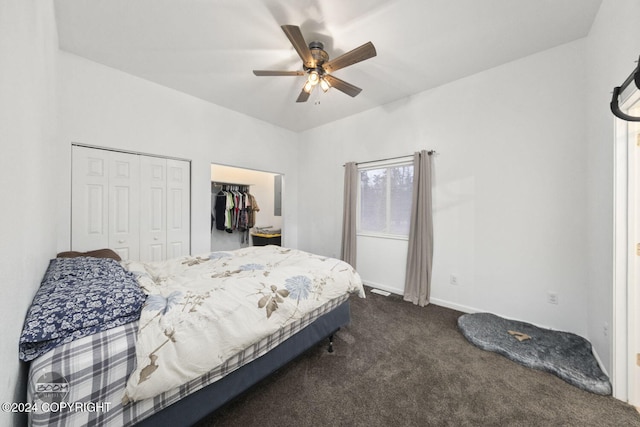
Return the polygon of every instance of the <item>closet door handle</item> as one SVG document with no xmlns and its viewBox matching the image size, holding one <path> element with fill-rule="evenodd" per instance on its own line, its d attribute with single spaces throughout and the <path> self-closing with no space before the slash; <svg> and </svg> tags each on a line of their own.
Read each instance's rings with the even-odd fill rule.
<svg viewBox="0 0 640 427">
<path fill-rule="evenodd" d="M 157 240 L 155 241 L 159 240 L 159 237 L 155 236 L 157 237 L 154 237 L 154 240 Z"/>
<path fill-rule="evenodd" d="M 126 240 L 118 240 L 118 244 L 119 242 L 121 244 L 126 242 Z"/>
</svg>

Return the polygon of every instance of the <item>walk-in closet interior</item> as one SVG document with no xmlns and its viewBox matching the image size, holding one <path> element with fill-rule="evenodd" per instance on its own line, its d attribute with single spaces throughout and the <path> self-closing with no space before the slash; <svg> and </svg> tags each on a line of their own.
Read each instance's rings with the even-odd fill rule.
<svg viewBox="0 0 640 427">
<path fill-rule="evenodd" d="M 283 229 L 282 202 L 284 182 L 284 175 L 276 172 L 261 171 L 225 165 L 211 164 L 211 251 L 233 250 L 253 245 L 281 244 Z"/>
</svg>

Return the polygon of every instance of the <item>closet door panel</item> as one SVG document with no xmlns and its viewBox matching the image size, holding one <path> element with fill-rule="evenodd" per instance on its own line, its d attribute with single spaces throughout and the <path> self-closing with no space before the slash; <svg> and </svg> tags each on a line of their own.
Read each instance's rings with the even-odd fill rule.
<svg viewBox="0 0 640 427">
<path fill-rule="evenodd" d="M 104 214 L 105 208 L 104 200 L 106 193 L 104 185 L 87 183 L 84 187 L 84 196 L 87 203 L 86 222 L 85 221 L 86 227 L 82 227 L 88 236 L 102 236 L 104 233 L 104 224 L 107 218 Z"/>
<path fill-rule="evenodd" d="M 141 194 L 140 237 L 140 261 L 158 261 L 166 259 L 167 217 L 166 213 L 167 207 L 166 159 L 140 156 L 140 190 Z"/>
<path fill-rule="evenodd" d="M 125 260 L 139 260 L 139 247 L 140 243 L 139 234 L 140 198 L 140 181 L 139 174 L 140 156 L 132 154 L 112 152 L 110 161 L 109 186 L 109 247 L 114 250 Z"/>
<path fill-rule="evenodd" d="M 167 258 L 173 258 L 190 254 L 190 162 L 168 159 L 167 162 Z"/>
<path fill-rule="evenodd" d="M 72 147 L 72 170 L 71 243 L 71 250 L 80 251 L 86 251 L 108 247 L 108 166 L 108 152 L 103 152 L 82 147 Z"/>
<path fill-rule="evenodd" d="M 164 225 L 165 216 L 162 212 L 165 208 L 164 198 L 165 196 L 163 188 L 153 187 L 148 190 L 149 205 L 148 218 L 149 222 L 147 227 L 150 233 L 163 233 Z"/>
<path fill-rule="evenodd" d="M 165 254 L 166 250 L 164 242 L 161 243 L 151 244 L 148 247 L 148 261 L 160 261 L 166 259 Z"/>
</svg>

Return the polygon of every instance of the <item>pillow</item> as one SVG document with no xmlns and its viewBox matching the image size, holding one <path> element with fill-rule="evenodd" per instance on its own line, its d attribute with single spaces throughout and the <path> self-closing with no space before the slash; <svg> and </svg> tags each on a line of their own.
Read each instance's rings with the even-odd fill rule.
<svg viewBox="0 0 640 427">
<path fill-rule="evenodd" d="M 117 261 L 122 261 L 121 257 L 114 251 L 106 248 L 97 250 L 85 252 L 70 251 L 62 252 L 57 254 L 57 258 L 65 258 L 86 257 L 105 258 L 109 258 L 113 259 Z"/>
<path fill-rule="evenodd" d="M 139 319 L 141 309 L 146 296 L 139 286 L 133 273 L 126 270 L 116 261 L 110 258 L 76 257 L 52 259 L 27 314 L 19 343 L 19 356 L 21 360 L 29 361 L 62 344 Z"/>
</svg>

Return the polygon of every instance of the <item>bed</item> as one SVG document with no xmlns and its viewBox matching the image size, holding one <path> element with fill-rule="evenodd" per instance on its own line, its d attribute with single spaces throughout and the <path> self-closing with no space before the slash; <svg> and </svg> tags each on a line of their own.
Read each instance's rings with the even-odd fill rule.
<svg viewBox="0 0 640 427">
<path fill-rule="evenodd" d="M 27 403 L 31 404 L 29 421 L 32 426 L 93 425 L 116 426 L 141 425 L 192 425 L 319 342 L 331 336 L 350 321 L 349 296 L 354 293 L 364 298 L 361 279 L 351 266 L 339 260 L 276 246 L 264 246 L 176 259 L 157 263 L 121 262 L 112 259 L 84 257 L 52 260 L 28 314 L 20 344 L 20 358 L 30 361 Z M 51 300 L 63 299 L 64 314 L 50 315 Z M 86 315 L 85 307 L 97 307 L 98 315 Z M 45 325 L 29 319 L 46 314 Z M 79 289 L 80 297 L 72 292 L 88 283 L 88 289 Z M 59 323 L 55 329 L 50 326 L 52 318 Z"/>
</svg>

